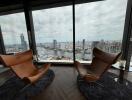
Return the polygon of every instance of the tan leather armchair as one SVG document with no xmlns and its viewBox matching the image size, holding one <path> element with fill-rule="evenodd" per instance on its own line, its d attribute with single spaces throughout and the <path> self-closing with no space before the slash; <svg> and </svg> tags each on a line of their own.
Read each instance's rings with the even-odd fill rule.
<svg viewBox="0 0 132 100">
<path fill-rule="evenodd" d="M 50 66 L 50 64 L 44 64 L 42 68 L 38 69 L 33 63 L 33 55 L 32 50 L 29 50 L 21 53 L 17 53 L 14 55 L 0 55 L 0 59 L 3 64 L 7 67 L 11 68 L 14 73 L 21 79 L 25 81 L 27 83 L 31 83 L 31 84 L 36 82 L 37 81 L 46 73 Z"/>
<path fill-rule="evenodd" d="M 87 65 L 85 66 L 80 63 L 81 62 L 75 61 L 74 67 L 75 66 L 78 72 L 83 79 L 88 82 L 95 82 L 100 79 L 103 74 L 111 67 L 111 65 L 115 63 L 119 57 L 120 57 L 121 53 L 117 54 L 118 55 L 107 53 L 97 48 L 94 48 L 93 50 L 93 54 L 94 56 L 92 60 L 92 63 L 89 65 Z"/>
</svg>

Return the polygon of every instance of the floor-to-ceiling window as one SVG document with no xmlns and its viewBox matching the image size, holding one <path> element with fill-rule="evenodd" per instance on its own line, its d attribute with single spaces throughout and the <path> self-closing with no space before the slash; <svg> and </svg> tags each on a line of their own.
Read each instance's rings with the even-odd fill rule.
<svg viewBox="0 0 132 100">
<path fill-rule="evenodd" d="M 27 50 L 29 48 L 28 39 L 26 26 L 24 13 L 13 13 L 15 14 L 4 15 L 0 16 L 0 24 L 2 32 L 4 43 L 6 51 L 6 53 L 22 52 L 23 51 Z"/>
<path fill-rule="evenodd" d="M 75 7 L 75 54 L 76 60 L 83 61 L 91 61 L 92 57 L 92 50 L 95 46 L 107 52 L 113 53 L 117 53 L 121 51 L 122 40 L 124 28 L 125 17 L 127 4 L 127 0 L 103 0 L 105 1 L 89 2 L 90 3 L 76 4 Z M 73 61 L 73 18 L 72 5 L 68 6 L 67 6 L 36 10 L 32 11 L 33 21 L 34 25 L 35 33 L 36 46 L 38 55 L 38 59 L 42 61 Z M 14 13 L 16 14 L 4 15 L 0 16 L 0 25 L 2 29 L 2 33 L 6 50 L 7 53 L 16 52 L 20 52 L 29 49 L 28 40 L 24 13 Z"/>
<path fill-rule="evenodd" d="M 35 32 L 36 45 L 38 54 L 38 59 L 42 61 L 72 61 L 73 59 L 73 35 L 72 24 L 73 26 L 72 19 L 72 6 L 63 6 L 65 7 L 61 7 L 46 9 L 34 11 L 32 12 L 33 16 L 33 17 Z"/>
<path fill-rule="evenodd" d="M 97 47 L 107 52 L 113 53 L 117 53 L 121 51 L 122 40 L 123 36 L 124 26 L 126 12 L 127 4 L 127 0 L 103 0 L 105 1 L 91 2 L 93 3 L 77 4 L 75 7 L 75 17 L 76 23 L 75 21 L 76 29 L 76 37 L 75 35 L 76 41 L 75 45 L 76 51 L 75 49 L 76 56 L 76 60 L 85 61 L 91 61 L 92 57 L 92 51 L 94 47 Z"/>
</svg>

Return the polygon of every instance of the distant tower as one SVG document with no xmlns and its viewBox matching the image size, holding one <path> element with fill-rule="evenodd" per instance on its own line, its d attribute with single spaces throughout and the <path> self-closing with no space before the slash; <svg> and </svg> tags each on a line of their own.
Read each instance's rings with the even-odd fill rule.
<svg viewBox="0 0 132 100">
<path fill-rule="evenodd" d="M 82 48 L 84 51 L 85 47 L 85 39 L 83 39 Z"/>
<path fill-rule="evenodd" d="M 85 39 L 83 39 L 82 44 L 82 58 L 84 61 L 85 57 Z"/>
<path fill-rule="evenodd" d="M 53 40 L 53 44 L 54 56 L 57 57 L 58 56 L 57 53 L 57 40 Z"/>
<path fill-rule="evenodd" d="M 20 35 L 21 40 L 21 44 L 22 50 L 25 50 L 23 51 L 27 50 L 27 43 L 26 42 L 23 34 Z"/>
<path fill-rule="evenodd" d="M 92 49 L 95 47 L 99 48 L 97 47 L 99 47 L 99 43 L 101 42 L 98 41 L 93 41 L 92 43 L 92 47 L 91 45 Z"/>
<path fill-rule="evenodd" d="M 53 48 L 56 49 L 57 49 L 57 40 L 53 40 Z"/>
</svg>

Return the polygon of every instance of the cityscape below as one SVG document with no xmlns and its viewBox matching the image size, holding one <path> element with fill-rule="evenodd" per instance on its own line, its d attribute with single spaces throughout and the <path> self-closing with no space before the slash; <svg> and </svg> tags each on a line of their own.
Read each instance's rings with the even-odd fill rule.
<svg viewBox="0 0 132 100">
<path fill-rule="evenodd" d="M 65 60 L 69 61 L 73 60 L 73 42 L 57 42 L 57 40 L 53 40 L 53 42 L 45 43 L 37 43 L 36 46 L 37 51 L 38 55 L 37 56 L 39 60 Z M 94 41 L 87 41 L 84 39 L 81 41 L 79 41 L 75 42 L 75 52 L 76 60 L 89 61 L 91 61 L 92 57 L 92 51 L 94 47 L 100 48 L 102 50 L 111 53 L 119 53 L 121 50 L 121 40 L 105 41 L 106 40 Z M 28 50 L 29 47 L 27 42 L 26 42 L 23 34 L 20 35 L 21 43 L 22 44 L 5 45 L 6 51 L 6 53 L 13 53 L 20 52 Z"/>
</svg>

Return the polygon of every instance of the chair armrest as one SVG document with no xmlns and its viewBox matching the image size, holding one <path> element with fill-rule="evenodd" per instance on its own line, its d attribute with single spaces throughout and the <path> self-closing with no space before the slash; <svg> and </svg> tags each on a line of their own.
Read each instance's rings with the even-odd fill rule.
<svg viewBox="0 0 132 100">
<path fill-rule="evenodd" d="M 78 72 L 81 76 L 85 76 L 87 73 L 87 67 L 82 65 L 80 62 L 76 61 L 75 61 L 74 65 L 76 68 Z"/>
<path fill-rule="evenodd" d="M 74 64 L 74 66 L 77 70 L 80 75 L 80 71 L 79 68 L 82 67 L 81 63 L 77 61 L 75 61 Z"/>
<path fill-rule="evenodd" d="M 48 68 L 52 65 L 50 64 L 44 64 L 44 66 L 43 64 L 41 68 L 39 68 L 39 72 L 40 72 L 46 69 L 47 68 Z"/>
<path fill-rule="evenodd" d="M 27 83 L 32 83 L 30 84 L 34 83 L 40 79 L 43 75 L 44 74 L 46 73 L 51 65 L 49 64 L 44 64 L 43 67 L 38 70 L 37 74 L 32 76 L 26 77 L 23 78 L 23 80 Z"/>
<path fill-rule="evenodd" d="M 84 76 L 83 75 L 83 79 L 89 82 L 94 82 L 98 80 L 99 78 L 100 77 L 94 74 L 88 74 Z"/>
</svg>

